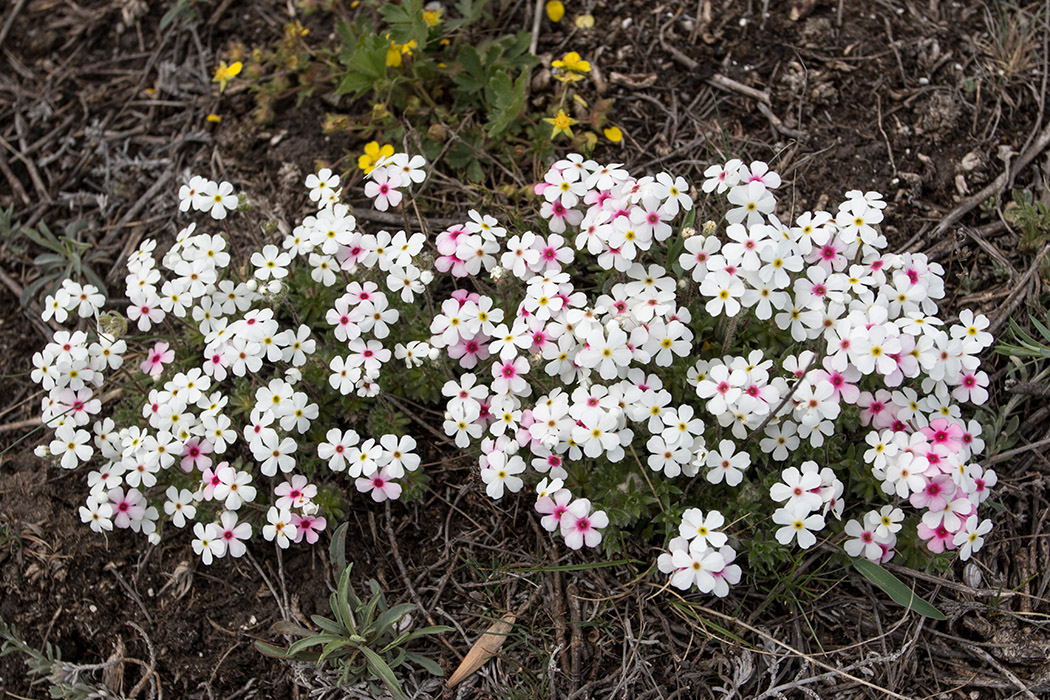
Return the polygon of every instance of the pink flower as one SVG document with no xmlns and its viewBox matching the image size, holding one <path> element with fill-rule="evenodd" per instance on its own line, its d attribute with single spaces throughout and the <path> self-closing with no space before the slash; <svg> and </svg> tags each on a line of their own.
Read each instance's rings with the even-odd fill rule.
<svg viewBox="0 0 1050 700">
<path fill-rule="evenodd" d="M 601 543 L 602 535 L 599 529 L 606 527 L 610 521 L 603 511 L 592 511 L 589 499 L 579 499 L 569 504 L 561 518 L 560 523 L 561 532 L 565 539 L 566 546 L 574 550 L 579 549 L 583 546 L 594 547 Z"/>
<path fill-rule="evenodd" d="M 935 529 L 931 528 L 920 522 L 917 527 L 917 533 L 920 539 L 927 541 L 927 546 L 930 551 L 936 553 L 941 553 L 946 549 L 954 549 L 955 545 L 953 543 L 954 535 L 942 524 Z"/>
<path fill-rule="evenodd" d="M 292 514 L 291 522 L 296 528 L 296 535 L 293 542 L 300 543 L 304 538 L 308 544 L 312 544 L 316 543 L 319 537 L 319 532 L 326 529 L 326 518 L 319 516 L 300 516 L 296 514 Z"/>
<path fill-rule="evenodd" d="M 375 200 L 374 205 L 378 211 L 387 211 L 391 206 L 395 207 L 401 202 L 403 194 L 397 189 L 402 183 L 400 175 L 396 173 L 390 174 L 386 170 L 377 168 L 370 173 L 371 181 L 365 184 L 364 190 L 365 195 Z"/>
<path fill-rule="evenodd" d="M 477 366 L 479 361 L 487 360 L 490 355 L 487 344 L 488 337 L 482 332 L 468 339 L 460 338 L 459 342 L 448 347 L 447 351 L 450 358 L 459 360 L 460 366 L 466 369 L 472 369 Z"/>
<path fill-rule="evenodd" d="M 214 492 L 216 487 L 222 484 L 222 480 L 220 479 L 218 474 L 221 469 L 229 465 L 225 461 L 218 464 L 213 472 L 210 468 L 204 468 L 201 479 L 203 487 L 202 495 L 205 500 L 212 500 L 214 496 Z"/>
<path fill-rule="evenodd" d="M 275 488 L 274 493 L 278 498 L 275 504 L 279 509 L 290 509 L 294 507 L 300 507 L 309 502 L 317 493 L 316 486 L 308 483 L 307 477 L 302 475 L 293 475 L 290 481 L 282 483 Z"/>
<path fill-rule="evenodd" d="M 185 443 L 180 464 L 183 470 L 188 473 L 195 468 L 204 471 L 212 465 L 212 459 L 206 455 L 213 453 L 213 446 L 207 440 L 200 438 L 192 438 Z"/>
<path fill-rule="evenodd" d="M 132 488 L 125 493 L 120 487 L 108 491 L 108 497 L 113 509 L 113 524 L 119 528 L 128 528 L 131 523 L 141 521 L 145 514 L 145 500 L 141 492 Z"/>
<path fill-rule="evenodd" d="M 481 298 L 480 294 L 476 292 L 470 292 L 464 289 L 458 289 L 452 292 L 451 297 L 459 302 L 460 308 L 461 308 L 467 303 L 473 302 L 476 303 L 480 302 Z"/>
<path fill-rule="evenodd" d="M 544 496 L 537 499 L 535 510 L 545 516 L 541 519 L 541 525 L 545 530 L 552 532 L 558 529 L 562 518 L 572 498 L 571 492 L 567 489 L 561 489 L 548 496 Z"/>
<path fill-rule="evenodd" d="M 370 493 L 374 501 L 379 502 L 386 500 L 386 499 L 395 500 L 401 495 L 402 487 L 396 482 L 390 480 L 388 469 L 385 467 L 378 472 L 370 477 L 364 477 L 356 479 L 355 484 L 359 492 L 364 493 Z"/>
<path fill-rule="evenodd" d="M 929 426 L 920 431 L 925 434 L 932 445 L 940 446 L 948 449 L 951 453 L 956 454 L 962 449 L 962 441 L 964 434 L 963 427 L 944 418 L 938 418 L 931 421 Z"/>
<path fill-rule="evenodd" d="M 175 356 L 175 352 L 169 349 L 169 344 L 166 342 L 157 342 L 153 349 L 148 352 L 146 359 L 139 365 L 142 371 L 153 377 L 159 376 L 163 371 L 165 364 L 172 362 Z"/>
<path fill-rule="evenodd" d="M 933 511 L 943 511 L 947 503 L 957 490 L 951 476 L 945 473 L 927 480 L 925 488 L 921 491 L 912 494 L 909 500 L 912 506 L 916 508 L 927 508 Z"/>
</svg>

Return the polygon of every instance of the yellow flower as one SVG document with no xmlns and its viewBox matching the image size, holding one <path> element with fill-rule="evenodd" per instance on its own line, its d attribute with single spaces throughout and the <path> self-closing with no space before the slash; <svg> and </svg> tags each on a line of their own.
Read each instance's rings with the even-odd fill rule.
<svg viewBox="0 0 1050 700">
<path fill-rule="evenodd" d="M 614 126 L 603 129 L 603 133 L 608 140 L 615 143 L 620 143 L 623 139 L 623 133 L 618 127 Z"/>
<path fill-rule="evenodd" d="M 550 0 L 546 3 L 545 7 L 548 18 L 553 22 L 557 23 L 562 19 L 565 13 L 565 9 L 563 3 L 558 0 Z"/>
<path fill-rule="evenodd" d="M 545 118 L 544 121 L 552 125 L 552 129 L 551 140 L 554 140 L 558 135 L 563 133 L 571 138 L 573 135 L 570 127 L 578 122 L 570 117 L 563 110 L 559 109 L 558 113 L 552 118 Z"/>
<path fill-rule="evenodd" d="M 571 82 L 582 80 L 584 75 L 590 71 L 590 65 L 588 61 L 582 60 L 577 52 L 569 52 L 564 55 L 562 59 L 552 61 L 551 65 L 555 69 L 554 73 L 556 78 L 563 82 Z"/>
<path fill-rule="evenodd" d="M 369 173 L 375 168 L 375 164 L 382 158 L 394 155 L 394 147 L 389 144 L 380 146 L 378 142 L 373 141 L 365 145 L 364 153 L 358 159 L 358 167 L 366 173 Z"/>
<path fill-rule="evenodd" d="M 221 123 L 222 118 L 219 114 L 211 113 L 206 116 L 206 121 L 212 123 Z"/>
<path fill-rule="evenodd" d="M 224 91 L 227 84 L 230 80 L 241 72 L 242 64 L 240 61 L 227 65 L 225 61 L 221 61 L 217 67 L 212 81 L 220 83 L 220 92 Z"/>
<path fill-rule="evenodd" d="M 587 30 L 593 28 L 595 21 L 593 15 L 587 14 L 578 16 L 575 20 L 576 27 L 582 30 Z"/>
<path fill-rule="evenodd" d="M 428 27 L 433 27 L 438 25 L 442 20 L 443 8 L 440 2 L 428 2 L 423 8 L 423 20 Z"/>
<path fill-rule="evenodd" d="M 392 41 L 388 49 L 386 59 L 386 65 L 389 67 L 398 67 L 402 65 L 402 55 L 411 55 L 413 50 L 417 45 L 414 39 L 404 44 L 399 44 Z"/>
</svg>

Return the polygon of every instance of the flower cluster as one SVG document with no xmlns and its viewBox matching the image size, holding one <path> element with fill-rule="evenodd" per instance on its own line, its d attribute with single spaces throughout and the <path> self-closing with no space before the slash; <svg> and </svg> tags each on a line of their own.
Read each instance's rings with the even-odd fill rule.
<svg viewBox="0 0 1050 700">
<path fill-rule="evenodd" d="M 697 494 L 708 503 L 730 503 L 750 484 L 768 508 L 776 542 L 805 549 L 843 532 L 845 553 L 886 562 L 905 536 L 934 553 L 957 549 L 964 560 L 979 549 L 992 524 L 977 514 L 997 476 L 974 462 L 983 448 L 980 425 L 963 417 L 959 403 L 983 403 L 988 382 L 977 356 L 991 344 L 987 318 L 964 310 L 952 325 L 935 316 L 945 292 L 941 267 L 918 254 L 890 254 L 879 228 L 885 205 L 878 193 L 851 191 L 835 212 L 806 212 L 787 224 L 775 215 L 779 176 L 763 163 L 731 162 L 708 169 L 702 191 L 726 199 L 724 222 L 706 221 L 700 233 L 680 220 L 694 215 L 695 190 L 671 173 L 635 178 L 619 164 L 600 164 L 575 154 L 555 163 L 535 189 L 546 232 L 510 232 L 496 218 L 476 212 L 432 238 L 408 231 L 365 233 L 342 198 L 339 177 L 324 169 L 305 182 L 315 209 L 278 244 L 264 242 L 243 265 L 232 264 L 229 239 L 187 226 L 156 263 L 156 242 L 146 240 L 129 259 L 127 320 L 151 340 L 130 351 L 96 289 L 67 282 L 44 311 L 60 323 L 75 309 L 81 320 L 98 317 L 98 330 L 60 331 L 34 361 L 33 377 L 48 391 L 43 418 L 56 434 L 47 451 L 69 469 L 101 455 L 82 517 L 96 530 L 130 526 L 157 540 L 161 508 L 176 528 L 193 521 L 194 547 L 204 561 L 241 554 L 255 529 L 281 547 L 315 540 L 327 524 L 319 511 L 315 465 L 350 477 L 356 490 L 378 502 L 402 496 L 402 482 L 421 466 L 414 438 L 404 435 L 361 436 L 344 418 L 349 402 L 385 395 L 383 374 L 394 359 L 409 373 L 436 367 L 444 406 L 443 432 L 460 448 L 473 449 L 486 494 L 497 501 L 534 485 L 541 525 L 574 549 L 599 546 L 608 527 L 632 523 L 620 505 L 644 481 L 653 494 L 684 494 L 665 516 L 679 519 L 678 533 L 657 563 L 674 587 L 725 596 L 741 576 L 737 541 L 725 507 L 686 507 Z M 421 156 L 377 153 L 364 190 L 377 210 L 406 207 L 405 194 L 427 177 Z M 113 372 L 134 411 L 124 426 L 99 416 L 104 373 Z M 850 500 L 843 481 L 880 488 L 889 502 L 837 527 Z M 864 442 L 866 470 L 830 456 L 836 444 Z M 184 207 L 225 215 L 226 203 L 197 204 L 198 194 L 181 194 Z M 908 531 L 905 504 L 920 513 Z M 855 470 L 843 480 L 833 466 Z M 211 191 L 205 181 L 188 189 Z"/>
<path fill-rule="evenodd" d="M 297 259 L 308 261 L 311 278 L 325 287 L 358 268 L 383 270 L 392 291 L 407 300 L 431 277 L 411 264 L 423 245 L 422 234 L 361 234 L 347 207 L 339 202 L 338 177 L 324 170 L 307 178 L 307 189 L 319 209 L 286 237 L 282 248 L 270 244 L 251 254 L 247 276 L 232 266 L 228 239 L 220 234 L 196 233 L 196 223 L 183 228 L 157 264 L 157 241 L 145 240 L 128 259 L 126 319 L 142 333 L 165 334 L 170 339 L 141 347 L 132 366 L 124 365 L 129 343 L 149 338 L 123 337 L 125 318 L 99 312 L 105 301 L 96 288 L 66 280 L 43 315 L 62 323 L 76 309 L 84 329 L 56 331 L 52 342 L 34 356 L 32 377 L 48 394 L 43 403 L 43 422 L 55 431 L 53 440 L 37 453 L 51 456 L 68 470 L 89 462 L 95 467 L 87 476 L 89 495 L 80 517 L 97 532 L 127 527 L 159 542 L 161 510 L 176 529 L 193 522 L 193 548 L 206 564 L 226 555 L 242 557 L 254 528 L 282 548 L 298 542 L 314 543 L 327 524 L 316 503 L 317 485 L 296 471 L 314 460 L 302 450 L 314 443 L 317 463 L 350 475 L 357 490 L 378 501 L 401 496 L 400 479 L 420 466 L 413 437 L 388 434 L 362 441 L 356 430 L 331 427 L 317 440 L 320 409 L 302 371 L 323 362 L 331 369 L 330 385 L 342 394 L 376 395 L 380 368 L 392 354 L 379 343 L 399 317 L 373 282 L 352 282 L 323 317 L 331 329 L 295 322 L 296 312 L 273 304 L 286 293 L 291 268 Z M 124 402 L 134 410 L 129 424 L 118 426 L 112 417 L 100 417 L 106 373 L 118 373 L 107 380 L 132 396 Z M 195 177 L 180 195 L 184 205 L 216 215 L 219 199 L 209 209 L 196 196 L 213 188 Z M 256 503 L 260 476 L 273 483 L 268 505 Z M 233 403 L 234 385 L 246 377 L 254 388 Z M 426 358 L 431 351 L 416 342 L 398 352 Z M 339 354 L 331 342 L 320 352 L 317 335 L 342 343 L 349 354 Z M 322 417 L 328 424 L 340 420 L 336 414 Z M 137 374 L 156 386 L 143 385 Z"/>
<path fill-rule="evenodd" d="M 558 480 L 570 479 L 569 464 L 587 461 L 598 470 L 644 444 L 648 468 L 669 478 L 702 476 L 711 484 L 738 487 L 753 464 L 767 465 L 816 449 L 848 426 L 844 414 L 889 432 L 872 473 L 886 484 L 883 490 L 924 510 L 917 533 L 935 553 L 955 546 L 985 525 L 969 520 L 995 474 L 970 463 L 979 426 L 962 421 L 956 401 L 984 402 L 988 377 L 978 370 L 977 355 L 991 343 L 986 318 L 964 311 L 958 324 L 943 331 L 935 300 L 945 296 L 941 268 L 918 254 L 885 254 L 886 238 L 877 230 L 885 204 L 876 193 L 850 192 L 836 213 L 804 213 L 790 226 L 774 216 L 779 176 L 759 161 L 746 166 L 736 160 L 709 170 L 703 190 L 724 193 L 729 204 L 723 236 L 710 221 L 703 235 L 685 231 L 676 263 L 691 276 L 701 299 L 698 310 L 678 300 L 681 286 L 663 266 L 643 262 L 675 234 L 671 222 L 694 205 L 686 181 L 665 173 L 636 180 L 617 164 L 601 165 L 573 155 L 555 164 L 536 188 L 551 233 L 510 235 L 489 216 L 438 235 L 439 268 L 461 278 L 487 271 L 497 283 L 510 275 L 525 282 L 516 308 L 502 310 L 494 297 L 460 290 L 443 302 L 431 325 L 430 343 L 468 371 L 446 385 L 446 432 L 461 448 L 480 441 L 482 476 L 493 499 L 521 489 L 526 467 Z M 806 460 L 787 468 L 770 492 L 777 541 L 809 548 L 832 515 L 838 519 L 845 509 L 844 487 L 831 468 Z M 695 313 L 722 319 L 728 348 L 741 315 L 765 325 L 799 350 L 771 359 L 762 350 L 693 361 L 686 374 L 696 398 L 676 397 L 664 370 L 694 358 Z M 738 575 L 716 576 L 736 553 L 678 539 L 661 565 L 677 584 L 692 580 L 704 591 L 721 590 Z M 568 271 L 578 253 L 589 253 L 600 267 L 618 274 L 604 294 L 589 299 Z M 537 505 L 551 528 L 572 497 L 559 480 L 557 492 L 542 495 Z M 892 556 L 894 541 L 888 528 L 879 532 L 879 561 Z M 534 388 L 554 386 L 533 399 Z M 901 482 L 899 467 L 912 479 Z"/>
</svg>

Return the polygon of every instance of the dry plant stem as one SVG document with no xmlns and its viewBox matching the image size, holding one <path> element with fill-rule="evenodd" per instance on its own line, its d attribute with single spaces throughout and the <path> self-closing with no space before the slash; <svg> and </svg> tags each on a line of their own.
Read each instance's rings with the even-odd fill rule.
<svg viewBox="0 0 1050 700">
<path fill-rule="evenodd" d="M 530 47 L 530 54 L 534 56 L 537 54 L 539 36 L 545 5 L 545 0 L 536 0 L 532 20 Z"/>
<path fill-rule="evenodd" d="M 733 616 L 725 614 L 705 606 L 694 604 L 690 606 L 704 613 L 733 623 L 751 632 L 801 658 L 834 674 L 882 693 L 887 697 L 891 697 L 900 700 L 914 700 L 906 696 L 896 693 L 843 670 L 838 669 L 823 661 L 815 655 L 807 654 L 761 630 Z M 685 602 L 684 598 L 677 596 Z"/>
<path fill-rule="evenodd" d="M 1030 282 L 1034 282 L 1038 287 L 1039 281 L 1037 274 L 1041 267 L 1043 260 L 1050 251 L 1050 243 L 1042 247 L 1026 273 L 1016 284 L 1014 289 L 1004 302 L 1000 314 L 992 323 L 988 331 L 997 336 L 1014 311 L 1026 297 L 1023 293 L 1027 288 Z"/>
<path fill-rule="evenodd" d="M 976 646 L 965 646 L 970 653 L 980 658 L 995 668 L 1012 682 L 1019 690 L 1022 695 L 1033 700 L 1040 700 L 1028 687 L 1021 679 L 1008 668 L 996 660 L 987 651 Z"/>
<path fill-rule="evenodd" d="M 1020 454 L 1050 446 L 1050 439 L 1045 439 L 1020 447 L 1005 451 L 982 461 L 983 465 L 990 465 L 1005 461 Z"/>
<path fill-rule="evenodd" d="M 392 518 L 389 501 L 386 501 L 384 511 L 384 526 L 394 559 L 402 578 L 411 598 L 425 618 L 430 626 L 437 626 L 437 622 L 433 618 L 428 607 L 424 607 L 423 603 L 411 580 L 404 562 L 400 554 L 396 537 L 391 524 Z M 457 656 L 460 661 L 463 657 L 456 648 L 442 636 L 439 636 L 440 641 Z M 374 518 L 373 512 L 369 512 L 370 519 Z"/>
<path fill-rule="evenodd" d="M 112 573 L 120 584 L 139 607 L 147 621 L 152 625 L 153 621 L 142 600 L 125 578 L 121 575 L 116 566 L 112 561 L 105 565 L 104 570 Z"/>
<path fill-rule="evenodd" d="M 278 595 L 277 591 L 270 580 L 249 550 L 245 555 L 260 575 L 278 606 L 283 620 L 288 621 L 291 619 L 281 597 Z"/>
<path fill-rule="evenodd" d="M 570 583 L 567 588 L 566 595 L 569 605 L 571 629 L 570 655 L 571 657 L 570 694 L 575 692 L 579 688 L 580 672 L 580 660 L 583 643 L 583 637 L 581 628 L 582 618 L 581 614 L 579 592 L 575 583 Z"/>
<path fill-rule="evenodd" d="M 1050 144 L 1050 123 L 1048 123 L 1035 140 L 1026 150 L 991 183 L 974 195 L 964 200 L 950 212 L 930 231 L 925 234 L 914 236 L 901 247 L 902 252 L 908 251 L 923 238 L 936 242 L 954 225 L 973 209 L 991 197 L 999 195 L 1016 176 Z"/>
<path fill-rule="evenodd" d="M 818 357 L 815 355 L 806 366 L 787 394 L 781 401 L 774 410 L 769 413 L 764 420 L 749 433 L 743 441 L 745 445 L 757 434 L 765 428 L 768 424 L 784 407 L 791 399 L 812 367 L 817 363 Z"/>
</svg>

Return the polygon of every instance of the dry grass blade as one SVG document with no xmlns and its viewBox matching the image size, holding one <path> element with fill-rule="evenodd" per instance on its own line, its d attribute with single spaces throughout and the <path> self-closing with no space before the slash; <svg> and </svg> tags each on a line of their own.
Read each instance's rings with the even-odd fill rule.
<svg viewBox="0 0 1050 700">
<path fill-rule="evenodd" d="M 502 618 L 491 625 L 474 644 L 447 682 L 449 688 L 456 686 L 475 672 L 490 659 L 498 653 L 512 628 L 516 618 L 515 613 L 507 613 Z"/>
</svg>

